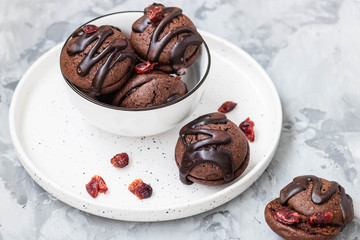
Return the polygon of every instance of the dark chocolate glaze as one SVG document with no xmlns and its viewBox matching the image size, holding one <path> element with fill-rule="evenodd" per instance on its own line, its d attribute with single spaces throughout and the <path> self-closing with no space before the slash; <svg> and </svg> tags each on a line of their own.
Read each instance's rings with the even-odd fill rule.
<svg viewBox="0 0 360 240">
<path fill-rule="evenodd" d="M 300 192 L 306 190 L 309 186 L 310 182 L 314 183 L 313 184 L 311 197 L 312 201 L 316 204 L 322 204 L 329 200 L 339 189 L 340 199 L 340 205 L 343 215 L 343 219 L 346 224 L 351 221 L 353 217 L 353 205 L 352 200 L 350 196 L 346 194 L 344 188 L 334 181 L 331 181 L 331 185 L 327 191 L 323 192 L 321 191 L 322 185 L 320 178 L 312 175 L 304 175 L 306 176 L 301 176 L 294 178 L 292 182 L 283 188 L 280 193 L 280 202 L 282 205 L 286 205 L 288 200 L 295 195 Z"/>
<path fill-rule="evenodd" d="M 116 38 L 111 42 L 100 52 L 98 51 L 108 37 L 114 33 L 111 26 L 100 26 L 95 33 L 86 33 L 80 28 L 73 33 L 71 37 L 73 38 L 78 37 L 78 38 L 68 46 L 67 51 L 68 55 L 71 56 L 82 52 L 92 43 L 96 41 L 95 45 L 91 49 L 77 67 L 77 74 L 82 77 L 87 75 L 92 67 L 98 62 L 104 58 L 106 59 L 105 63 L 100 67 L 95 76 L 92 82 L 92 90 L 90 94 L 95 96 L 99 95 L 101 89 L 106 76 L 112 67 L 118 62 L 120 62 L 128 58 L 132 61 L 131 66 L 135 63 L 136 58 L 134 53 L 130 52 L 120 52 L 128 46 L 127 40 L 120 38 Z M 128 72 L 124 77 L 125 77 L 129 74 L 132 67 L 130 66 Z"/>
<path fill-rule="evenodd" d="M 187 33 L 186 35 L 182 36 L 180 40 L 176 43 L 171 51 L 170 56 L 170 63 L 173 71 L 178 75 L 182 75 L 186 73 L 186 65 L 185 52 L 188 46 L 193 45 L 199 45 L 204 41 L 200 35 L 195 29 L 185 26 L 181 26 L 173 30 L 166 34 L 159 40 L 160 35 L 163 31 L 167 24 L 171 22 L 175 18 L 182 14 L 182 9 L 175 7 L 166 7 L 161 4 L 154 3 L 154 4 L 144 9 L 144 16 L 133 24 L 132 30 L 137 33 L 141 33 L 151 24 L 157 24 L 152 36 L 147 54 L 148 61 L 152 62 L 158 62 L 161 53 L 170 40 L 178 35 L 183 33 Z M 148 19 L 147 14 L 147 10 L 153 6 L 157 6 L 161 7 L 164 14 L 164 18 L 158 23 L 153 23 Z"/>
<path fill-rule="evenodd" d="M 339 186 L 340 198 L 340 205 L 343 215 L 344 224 L 351 222 L 354 217 L 353 201 L 351 197 L 347 194 L 345 193 L 345 189 L 341 186 Z"/>
<path fill-rule="evenodd" d="M 209 163 L 217 165 L 223 173 L 223 177 L 225 181 L 231 181 L 234 177 L 234 170 L 232 153 L 228 150 L 211 146 L 210 149 L 205 149 L 205 147 L 216 145 L 216 146 L 226 144 L 232 141 L 230 134 L 227 131 L 211 129 L 195 129 L 197 127 L 209 124 L 227 124 L 227 117 L 223 114 L 215 113 L 204 115 L 190 122 L 181 129 L 179 134 L 182 141 L 186 148 L 179 166 L 180 176 L 180 180 L 185 184 L 193 184 L 187 177 L 191 170 L 196 166 L 202 163 Z M 187 135 L 196 135 L 199 134 L 204 134 L 211 137 L 206 139 L 192 143 L 187 143 L 185 139 Z"/>
</svg>

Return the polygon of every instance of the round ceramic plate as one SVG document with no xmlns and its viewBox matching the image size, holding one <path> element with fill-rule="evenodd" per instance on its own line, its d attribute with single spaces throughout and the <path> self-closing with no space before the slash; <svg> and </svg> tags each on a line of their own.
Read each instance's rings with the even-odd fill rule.
<svg viewBox="0 0 360 240">
<path fill-rule="evenodd" d="M 59 70 L 59 56 L 62 44 L 55 47 L 46 53 L 31 66 L 19 83 L 14 93 L 10 109 L 10 131 L 15 148 L 24 167 L 34 180 L 47 191 L 62 201 L 83 211 L 109 218 L 133 221 L 160 221 L 181 218 L 201 213 L 216 207 L 232 199 L 248 188 L 263 172 L 271 160 L 277 147 L 281 130 L 282 112 L 279 97 L 273 83 L 260 65 L 247 54 L 227 41 L 205 32 L 201 32 L 211 52 L 212 62 L 211 70 L 207 80 L 206 90 L 201 103 L 193 114 L 180 125 L 206 113 L 215 112 L 223 102 L 231 100 L 238 103 L 237 107 L 226 116 L 238 125 L 249 116 L 255 123 L 255 141 L 250 143 L 251 153 L 249 166 L 239 178 L 229 184 L 215 187 L 203 186 L 198 184 L 184 185 L 179 180 L 178 169 L 174 160 L 174 150 L 180 126 L 161 135 L 135 138 L 113 135 L 89 125 L 77 112 L 70 103 L 64 89 L 64 81 Z M 140 178 L 153 187 L 153 194 L 149 199 L 140 200 L 128 190 L 128 186 L 133 180 Z M 95 174 L 102 176 L 110 190 L 105 194 L 100 194 L 94 199 L 87 193 L 85 186 Z M 122 169 L 114 168 L 109 161 L 114 155 L 122 152 L 129 153 L 130 161 L 128 166 Z"/>
</svg>

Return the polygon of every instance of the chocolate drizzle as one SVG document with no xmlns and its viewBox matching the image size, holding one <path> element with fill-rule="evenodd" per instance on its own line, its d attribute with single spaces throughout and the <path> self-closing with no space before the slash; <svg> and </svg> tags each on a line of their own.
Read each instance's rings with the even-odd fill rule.
<svg viewBox="0 0 360 240">
<path fill-rule="evenodd" d="M 207 129 L 195 128 L 197 127 L 209 124 L 227 124 L 227 117 L 223 114 L 216 113 L 204 115 L 194 120 L 186 125 L 181 129 L 179 134 L 183 144 L 186 146 L 179 168 L 180 172 L 180 180 L 185 184 L 190 184 L 192 183 L 187 177 L 192 169 L 196 166 L 202 163 L 209 163 L 217 165 L 223 173 L 223 177 L 225 181 L 231 181 L 234 177 L 233 157 L 230 151 L 222 148 L 210 147 L 210 149 L 204 149 L 207 147 L 215 145 L 221 145 L 229 143 L 232 139 L 230 135 L 227 131 L 211 129 Z M 204 134 L 211 137 L 192 143 L 186 143 L 186 135 L 196 135 L 199 134 Z"/>
<path fill-rule="evenodd" d="M 328 190 L 322 193 L 322 184 L 321 179 L 317 177 L 312 175 L 301 176 L 297 177 L 289 184 L 281 190 L 280 195 L 280 202 L 282 205 L 286 205 L 288 200 L 295 195 L 302 191 L 306 190 L 309 186 L 311 181 L 313 184 L 311 196 L 312 201 L 316 204 L 322 204 L 329 200 L 339 189 L 340 199 L 340 205 L 343 215 L 343 219 L 345 223 L 350 222 L 353 217 L 353 209 L 352 200 L 350 196 L 346 194 L 344 188 L 334 181 L 331 181 L 331 185 Z"/>
<path fill-rule="evenodd" d="M 199 33 L 195 29 L 185 26 L 181 26 L 174 29 L 169 32 L 159 39 L 160 35 L 164 30 L 168 23 L 169 23 L 175 18 L 182 14 L 182 9 L 175 7 L 166 7 L 161 4 L 154 3 L 154 4 L 144 9 L 144 15 L 142 19 L 135 22 L 132 27 L 132 30 L 137 33 L 141 33 L 151 24 L 157 24 L 155 29 L 152 35 L 149 47 L 147 54 L 147 58 L 151 63 L 158 62 L 160 55 L 167 44 L 175 37 L 181 34 L 186 33 L 174 46 L 170 54 L 170 62 L 172 69 L 177 75 L 181 75 L 185 74 L 186 70 L 186 64 L 185 53 L 188 46 L 193 45 L 200 45 L 203 41 L 203 40 Z M 153 23 L 148 19 L 147 14 L 147 10 L 153 6 L 157 6 L 161 7 L 164 14 L 164 18 L 158 23 Z"/>
<path fill-rule="evenodd" d="M 100 48 L 104 43 L 108 37 L 114 33 L 111 26 L 100 26 L 95 33 L 85 33 L 81 28 L 74 32 L 71 37 L 73 38 L 78 37 L 78 38 L 68 46 L 67 51 L 68 55 L 71 56 L 83 52 L 92 42 L 96 41 L 95 45 L 91 49 L 77 67 L 77 74 L 82 77 L 86 76 L 89 72 L 92 67 L 98 62 L 105 58 L 106 58 L 105 63 L 100 67 L 95 76 L 92 82 L 92 91 L 89 91 L 91 95 L 95 96 L 99 95 L 101 89 L 107 74 L 114 65 L 118 62 L 120 62 L 128 58 L 130 59 L 132 63 L 130 67 L 134 64 L 136 59 L 134 53 L 130 52 L 120 52 L 127 48 L 128 44 L 126 40 L 121 38 L 115 38 L 100 52 Z M 129 68 L 125 77 L 131 72 Z"/>
</svg>

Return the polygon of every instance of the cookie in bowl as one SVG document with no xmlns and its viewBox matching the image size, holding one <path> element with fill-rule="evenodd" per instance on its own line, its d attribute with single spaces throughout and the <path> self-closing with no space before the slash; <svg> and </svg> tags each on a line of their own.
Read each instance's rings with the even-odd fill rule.
<svg viewBox="0 0 360 240">
<path fill-rule="evenodd" d="M 131 42 L 139 58 L 143 61 L 148 61 L 156 65 L 155 67 L 163 71 L 170 73 L 174 73 L 178 75 L 184 75 L 186 72 L 188 67 L 195 61 L 199 54 L 200 50 L 200 46 L 203 42 L 202 36 L 198 33 L 194 24 L 187 16 L 182 13 L 182 9 L 175 7 L 166 7 L 162 4 L 154 3 L 144 9 L 144 15 L 139 18 L 132 26 L 131 38 Z"/>
<path fill-rule="evenodd" d="M 177 76 L 176 77 L 160 71 L 153 71 L 143 74 L 137 74 L 128 81 L 125 86 L 120 89 L 116 94 L 112 105 L 128 108 L 143 108 L 157 106 L 168 103 L 182 96 L 187 92 L 187 88 L 185 84 L 181 79 L 181 77 Z"/>
<path fill-rule="evenodd" d="M 60 59 L 60 66 L 63 76 L 67 79 L 83 92 L 93 97 L 113 92 L 119 89 L 130 77 L 135 64 L 136 58 L 132 47 L 128 39 L 129 37 L 123 33 L 116 27 L 108 25 L 99 26 L 90 24 L 81 27 L 72 34 L 65 44 L 61 52 Z"/>
</svg>

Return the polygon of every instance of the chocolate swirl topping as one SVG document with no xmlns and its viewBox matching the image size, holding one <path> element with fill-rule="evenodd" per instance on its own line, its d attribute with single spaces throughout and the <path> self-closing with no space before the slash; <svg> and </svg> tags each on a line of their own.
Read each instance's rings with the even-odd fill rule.
<svg viewBox="0 0 360 240">
<path fill-rule="evenodd" d="M 301 176 L 294 178 L 292 182 L 283 188 L 280 193 L 280 202 L 282 205 L 286 205 L 288 200 L 295 195 L 300 192 L 306 190 L 309 186 L 311 181 L 313 184 L 311 198 L 315 204 L 322 204 L 329 200 L 339 189 L 340 201 L 340 205 L 343 215 L 343 219 L 346 224 L 351 221 L 353 217 L 353 205 L 352 200 L 350 196 L 346 194 L 344 188 L 334 181 L 331 181 L 331 185 L 328 190 L 322 193 L 322 184 L 321 179 L 317 177 L 312 175 L 304 175 L 306 176 Z"/>
<path fill-rule="evenodd" d="M 143 17 L 141 21 L 137 21 L 132 25 L 132 30 L 137 33 L 141 33 L 151 24 L 157 24 L 152 36 L 147 54 L 147 58 L 151 63 L 158 62 L 161 53 L 170 40 L 179 35 L 183 33 L 187 33 L 186 35 L 182 36 L 180 40 L 176 43 L 171 51 L 170 56 L 170 62 L 172 69 L 177 75 L 181 75 L 185 74 L 186 65 L 185 52 L 188 46 L 193 45 L 199 45 L 204 41 L 200 35 L 195 29 L 185 26 L 181 26 L 173 30 L 166 34 L 160 39 L 158 38 L 163 31 L 168 23 L 169 23 L 175 18 L 182 14 L 182 9 L 175 7 L 166 7 L 161 4 L 154 3 L 150 7 L 145 8 Z M 153 23 L 148 19 L 147 14 L 148 9 L 153 6 L 157 6 L 161 7 L 164 14 L 164 18 L 158 23 Z"/>
<path fill-rule="evenodd" d="M 232 139 L 229 133 L 223 130 L 205 129 L 195 129 L 197 127 L 209 124 L 227 124 L 227 117 L 223 114 L 216 113 L 204 115 L 194 120 L 186 125 L 181 129 L 179 134 L 183 144 L 186 146 L 179 168 L 180 174 L 180 180 L 185 184 L 193 184 L 187 177 L 191 170 L 196 166 L 202 163 L 211 163 L 217 165 L 223 173 L 223 177 L 225 181 L 231 181 L 234 177 L 233 157 L 230 151 L 222 148 L 210 147 L 210 149 L 206 149 L 204 148 L 213 145 L 221 145 L 226 144 L 232 141 Z M 185 139 L 187 135 L 196 135 L 199 134 L 204 134 L 210 136 L 210 137 L 194 143 L 187 143 Z"/>
<path fill-rule="evenodd" d="M 94 96 L 100 95 L 99 94 L 107 74 L 114 65 L 118 62 L 120 62 L 128 58 L 131 60 L 133 66 L 134 65 L 136 58 L 133 52 L 120 52 L 127 48 L 128 44 L 126 40 L 121 38 L 116 38 L 111 42 L 99 53 L 100 48 L 106 40 L 110 35 L 114 34 L 112 27 L 108 26 L 100 26 L 96 32 L 90 33 L 85 33 L 81 27 L 72 34 L 71 38 L 80 37 L 77 39 L 68 46 L 67 51 L 68 55 L 71 56 L 82 52 L 92 43 L 96 41 L 95 45 L 91 48 L 89 52 L 77 67 L 77 74 L 82 77 L 86 76 L 89 72 L 92 67 L 98 62 L 104 58 L 106 58 L 105 63 L 100 67 L 95 76 L 92 82 L 92 91 L 89 93 Z M 129 72 L 123 77 L 125 77 L 131 73 L 131 65 L 127 72 Z"/>
</svg>

